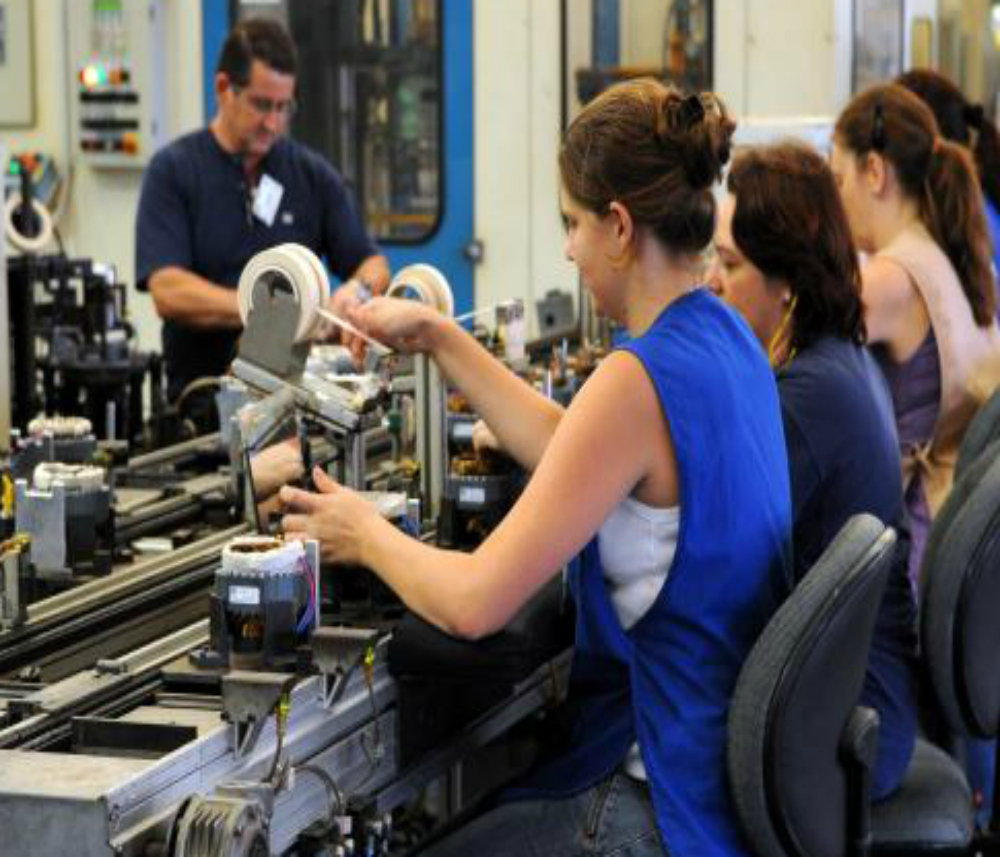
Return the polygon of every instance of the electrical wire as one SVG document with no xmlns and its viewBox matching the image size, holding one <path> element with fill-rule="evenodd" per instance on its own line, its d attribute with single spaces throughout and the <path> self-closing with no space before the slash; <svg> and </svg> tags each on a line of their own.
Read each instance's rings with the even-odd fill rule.
<svg viewBox="0 0 1000 857">
<path fill-rule="evenodd" d="M 303 764 L 294 767 L 295 773 L 309 773 L 317 777 L 324 785 L 331 799 L 326 822 L 326 831 L 332 830 L 337 815 L 343 815 L 346 809 L 346 800 L 343 792 L 331 774 L 314 764 Z"/>
<path fill-rule="evenodd" d="M 309 599 L 306 610 L 296 627 L 296 633 L 301 634 L 305 632 L 313 621 L 315 616 L 317 595 L 315 578 L 311 568 L 304 557 L 300 557 L 298 562 L 301 569 L 306 576 L 309 584 Z"/>
<path fill-rule="evenodd" d="M 193 380 L 186 385 L 178 396 L 175 405 L 178 411 L 180 411 L 185 400 L 192 395 L 204 389 L 218 388 L 221 386 L 222 378 L 215 376 L 204 376 Z"/>
<path fill-rule="evenodd" d="M 384 758 L 385 750 L 382 740 L 377 706 L 374 691 L 374 662 L 375 654 L 373 648 L 368 648 L 363 663 L 363 672 L 366 684 L 373 717 L 371 747 L 369 747 L 369 738 L 367 732 L 362 732 L 360 738 L 362 748 L 369 763 L 369 770 L 356 786 L 361 787 L 373 777 Z"/>
<path fill-rule="evenodd" d="M 281 771 L 281 776 L 275 777 L 279 769 L 291 704 L 291 699 L 287 693 L 283 693 L 274 709 L 276 737 L 276 749 L 270 770 L 264 782 L 272 784 L 277 790 L 284 778 L 285 771 Z"/>
<path fill-rule="evenodd" d="M 264 781 L 276 785 L 275 778 L 279 765 L 284 743 L 284 729 L 281 725 L 279 718 L 276 722 L 276 747 L 271 767 Z M 275 714 L 276 718 L 280 717 L 275 709 Z"/>
</svg>

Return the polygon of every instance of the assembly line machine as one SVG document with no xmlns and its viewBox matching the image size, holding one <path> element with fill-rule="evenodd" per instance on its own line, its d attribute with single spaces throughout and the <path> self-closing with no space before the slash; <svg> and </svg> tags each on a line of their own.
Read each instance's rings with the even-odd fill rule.
<svg viewBox="0 0 1000 857">
<path fill-rule="evenodd" d="M 327 283 L 320 263 L 305 249 L 287 245 L 254 257 L 239 286 L 246 333 L 221 398 L 222 433 L 136 458 L 109 457 L 85 443 L 85 426 L 48 425 L 19 443 L 2 509 L 9 536 L 0 549 L 0 852 L 11 857 L 72 853 L 84 857 L 409 854 L 428 830 L 406 831 L 402 809 L 431 803 L 439 822 L 452 817 L 526 766 L 534 722 L 563 698 L 570 659 L 564 596 L 558 581 L 528 606 L 500 638 L 473 644 L 447 638 L 411 614 L 365 569 L 324 569 L 316 543 L 287 543 L 273 531 L 269 494 L 289 476 L 307 482 L 314 463 L 370 497 L 383 514 L 415 538 L 435 540 L 438 517 L 459 507 L 451 465 L 456 424 L 430 361 L 379 352 L 358 375 L 308 343 L 321 321 Z M 426 265 L 398 273 L 390 289 L 449 310 L 446 282 Z M 490 520 L 487 498 L 483 493 L 472 506 Z"/>
</svg>

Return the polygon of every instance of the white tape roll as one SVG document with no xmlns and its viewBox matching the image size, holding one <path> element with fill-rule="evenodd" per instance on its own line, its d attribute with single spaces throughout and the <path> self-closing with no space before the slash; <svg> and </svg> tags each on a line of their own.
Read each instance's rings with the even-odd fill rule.
<svg viewBox="0 0 1000 857">
<path fill-rule="evenodd" d="M 83 437 L 92 433 L 92 424 L 88 419 L 81 417 L 47 416 L 38 416 L 30 421 L 27 428 L 28 434 L 32 437 L 37 437 L 47 434 L 60 438 L 75 437 Z"/>
<path fill-rule="evenodd" d="M 321 323 L 317 310 L 326 305 L 330 294 L 329 283 L 323 263 L 305 246 L 289 243 L 263 251 L 251 258 L 242 272 L 238 287 L 238 300 L 241 320 L 246 324 L 253 306 L 253 293 L 255 285 L 262 279 L 278 276 L 290 286 L 299 309 L 299 317 L 294 342 L 304 342 L 314 335 Z"/>
<path fill-rule="evenodd" d="M 104 469 L 90 465 L 68 464 L 57 462 L 44 462 L 37 465 L 33 473 L 33 483 L 36 490 L 49 491 L 54 485 L 61 484 L 67 488 L 86 489 L 96 489 L 102 487 L 104 480 Z"/>
<path fill-rule="evenodd" d="M 31 206 L 40 223 L 40 229 L 39 234 L 33 237 L 22 234 L 14 223 L 14 214 L 21 204 L 22 196 L 18 193 L 13 193 L 6 201 L 4 209 L 4 231 L 12 247 L 22 252 L 29 253 L 39 253 L 52 241 L 54 234 L 53 220 L 51 214 L 38 200 L 32 199 Z"/>
<path fill-rule="evenodd" d="M 222 568 L 224 572 L 247 574 L 288 574 L 296 572 L 305 555 L 304 546 L 299 542 L 287 542 L 270 536 L 249 535 L 237 537 L 224 548 L 222 555 Z"/>
<path fill-rule="evenodd" d="M 427 264 L 414 264 L 401 269 L 392 279 L 386 293 L 390 297 L 414 298 L 450 317 L 454 315 L 454 300 L 452 291 L 444 275 L 436 268 Z"/>
</svg>

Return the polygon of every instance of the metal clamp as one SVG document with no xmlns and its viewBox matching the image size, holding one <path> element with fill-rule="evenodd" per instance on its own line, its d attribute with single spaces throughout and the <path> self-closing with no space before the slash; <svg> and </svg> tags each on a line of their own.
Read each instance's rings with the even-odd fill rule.
<svg viewBox="0 0 1000 857">
<path fill-rule="evenodd" d="M 238 759 L 244 757 L 253 749 L 268 718 L 283 695 L 289 693 L 296 680 L 296 675 L 262 672 L 232 671 L 222 677 L 222 695 L 225 718 L 233 724 L 235 739 L 234 754 Z"/>
<path fill-rule="evenodd" d="M 368 652 L 374 648 L 381 633 L 374 629 L 337 627 L 335 628 L 318 628 L 309 640 L 313 650 L 313 657 L 323 676 L 323 705 L 327 708 L 332 707 L 342 695 L 349 677 L 354 668 L 361 664 Z"/>
</svg>

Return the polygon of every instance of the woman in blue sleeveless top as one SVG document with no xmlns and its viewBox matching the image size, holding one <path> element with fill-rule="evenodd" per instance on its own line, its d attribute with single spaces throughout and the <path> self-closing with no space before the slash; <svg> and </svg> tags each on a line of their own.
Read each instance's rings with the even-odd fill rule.
<svg viewBox="0 0 1000 857">
<path fill-rule="evenodd" d="M 604 360 L 565 411 L 502 367 L 453 322 L 412 302 L 378 298 L 352 317 L 370 334 L 404 350 L 428 352 L 486 422 L 506 450 L 534 473 L 518 503 L 474 554 L 444 551 L 419 543 L 387 525 L 362 498 L 316 473 L 319 495 L 283 488 L 286 534 L 319 538 L 326 560 L 370 566 L 415 611 L 448 632 L 473 639 L 498 630 L 530 596 L 578 553 L 571 582 L 577 605 L 577 632 L 569 699 L 576 718 L 565 743 L 504 803 L 438 846 L 433 854 L 665 854 L 681 857 L 746 857 L 725 774 L 726 713 L 741 664 L 789 585 L 790 502 L 786 456 L 774 377 L 752 333 L 740 316 L 700 286 L 701 255 L 713 235 L 715 208 L 712 190 L 728 157 L 733 124 L 712 94 L 684 98 L 655 80 L 616 85 L 592 102 L 571 125 L 560 152 L 561 205 L 567 231 L 566 250 L 601 311 L 627 328 L 631 339 Z"/>
</svg>

